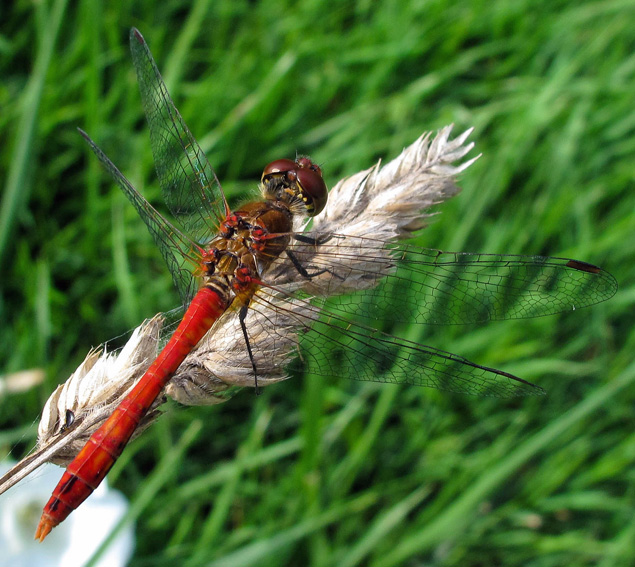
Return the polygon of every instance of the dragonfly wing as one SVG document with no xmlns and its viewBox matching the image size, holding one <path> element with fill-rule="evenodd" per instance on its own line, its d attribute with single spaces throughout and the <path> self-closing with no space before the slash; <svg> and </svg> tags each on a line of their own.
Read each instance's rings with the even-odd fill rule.
<svg viewBox="0 0 635 567">
<path fill-rule="evenodd" d="M 224 195 L 219 182 L 203 151 L 187 127 L 170 96 L 146 42 L 138 30 L 132 28 L 130 35 L 130 45 L 133 62 L 137 75 L 143 105 L 149 127 L 155 166 L 166 204 L 186 234 L 201 243 L 217 232 L 219 223 L 226 215 L 228 211 Z"/>
<path fill-rule="evenodd" d="M 175 285 L 179 293 L 183 305 L 187 305 L 197 290 L 198 285 L 193 273 L 197 265 L 195 258 L 196 245 L 180 232 L 155 210 L 152 206 L 132 185 L 128 180 L 104 153 L 90 138 L 87 134 L 80 129 L 79 131 L 86 140 L 94 153 L 119 185 L 144 221 L 159 248 L 172 276 Z"/>
<path fill-rule="evenodd" d="M 596 266 L 572 259 L 552 257 L 448 252 L 405 245 L 396 245 L 366 238 L 329 234 L 308 233 L 299 235 L 292 241 L 287 253 L 270 271 L 272 285 L 288 292 L 300 290 L 311 296 L 339 296 L 329 308 L 340 313 L 351 314 L 367 320 L 391 320 L 433 324 L 469 324 L 494 320 L 537 317 L 586 307 L 613 297 L 617 289 L 617 283 L 612 275 Z"/>
<path fill-rule="evenodd" d="M 255 297 L 246 323 L 252 337 L 265 332 L 269 343 L 267 369 L 277 368 L 276 374 L 281 374 L 283 367 L 292 372 L 302 369 L 315 374 L 332 377 L 346 376 L 357 380 L 414 385 L 477 396 L 507 397 L 544 394 L 544 390 L 511 374 L 477 364 L 451 353 L 395 337 L 372 328 L 354 323 L 330 310 L 322 310 L 308 300 L 302 301 L 262 289 Z"/>
</svg>

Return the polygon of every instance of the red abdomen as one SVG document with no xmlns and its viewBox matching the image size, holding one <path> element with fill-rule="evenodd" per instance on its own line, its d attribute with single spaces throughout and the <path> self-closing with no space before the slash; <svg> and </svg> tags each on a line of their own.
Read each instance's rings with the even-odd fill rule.
<svg viewBox="0 0 635 567">
<path fill-rule="evenodd" d="M 118 458 L 143 417 L 188 354 L 229 306 L 230 300 L 220 292 L 208 287 L 203 287 L 196 294 L 178 327 L 162 351 L 143 376 L 109 418 L 92 435 L 84 447 L 69 465 L 44 509 L 35 537 L 42 541 L 54 527 L 60 523 L 89 496 L 100 483 Z"/>
</svg>

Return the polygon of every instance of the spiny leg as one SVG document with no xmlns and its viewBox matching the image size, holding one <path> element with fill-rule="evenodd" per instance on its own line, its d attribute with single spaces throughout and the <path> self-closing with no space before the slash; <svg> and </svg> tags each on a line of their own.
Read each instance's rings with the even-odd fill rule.
<svg viewBox="0 0 635 567">
<path fill-rule="evenodd" d="M 328 268 L 319 269 L 315 271 L 310 272 L 305 268 L 297 257 L 291 250 L 287 249 L 286 253 L 295 268 L 301 276 L 309 280 L 325 273 L 328 273 L 337 278 L 343 281 L 345 278 L 334 272 Z M 319 236 L 316 238 L 307 235 L 295 234 L 294 239 L 300 242 L 311 245 L 316 246 L 324 244 L 333 238 L 333 235 L 329 234 Z"/>
<path fill-rule="evenodd" d="M 260 395 L 260 390 L 258 386 L 257 369 L 250 342 L 247 330 L 245 323 L 245 319 L 247 315 L 248 311 L 249 304 L 247 303 L 241 307 L 239 313 L 239 320 L 249 357 L 252 367 L 254 374 L 255 387 L 255 391 L 256 395 Z"/>
</svg>

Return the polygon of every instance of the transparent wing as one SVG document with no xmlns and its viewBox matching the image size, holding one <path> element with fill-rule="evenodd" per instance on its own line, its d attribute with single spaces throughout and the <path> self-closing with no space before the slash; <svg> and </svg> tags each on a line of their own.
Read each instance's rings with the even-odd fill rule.
<svg viewBox="0 0 635 567">
<path fill-rule="evenodd" d="M 197 245 L 190 240 L 158 213 L 152 206 L 132 185 L 127 179 L 104 153 L 90 138 L 85 132 L 80 129 L 78 130 L 86 140 L 94 153 L 119 185 L 142 218 L 153 237 L 169 269 L 183 305 L 188 305 L 198 287 L 198 283 L 194 275 L 194 271 L 198 265 L 196 259 L 201 255 L 197 251 Z"/>
<path fill-rule="evenodd" d="M 245 322 L 254 358 L 245 349 L 237 313 L 231 310 L 213 330 L 206 344 L 201 346 L 198 355 L 202 372 L 212 372 L 224 381 L 242 386 L 255 386 L 252 362 L 256 366 L 258 385 L 272 383 L 299 369 L 321 375 L 423 386 L 470 395 L 504 397 L 543 393 L 542 389 L 506 372 L 477 364 L 454 354 L 387 334 L 373 327 L 383 325 L 385 321 L 402 321 L 463 324 L 502 319 L 540 316 L 594 304 L 612 296 L 617 288 L 614 277 L 598 267 L 572 259 L 525 256 L 452 253 L 384 243 L 371 239 L 328 234 L 295 234 L 286 254 L 277 259 L 262 277 L 263 283 L 253 298 Z"/>
<path fill-rule="evenodd" d="M 545 394 L 543 389 L 506 372 L 483 366 L 451 353 L 383 333 L 376 329 L 352 322 L 329 309 L 323 310 L 307 301 L 262 289 L 254 298 L 246 322 L 251 341 L 260 347 L 264 339 L 267 348 L 258 348 L 256 364 L 261 382 L 287 373 L 306 372 L 332 377 L 345 377 L 357 380 L 413 385 L 476 396 L 508 397 Z"/>
<path fill-rule="evenodd" d="M 266 279 L 273 287 L 289 292 L 298 291 L 314 296 L 340 296 L 330 308 L 340 313 L 367 320 L 389 320 L 433 324 L 468 324 L 495 320 L 537 317 L 586 307 L 613 297 L 617 289 L 617 283 L 612 275 L 596 266 L 576 260 L 553 257 L 446 252 L 403 245 L 395 245 L 367 238 L 307 233 L 295 237 L 284 256 L 275 262 Z"/>
<path fill-rule="evenodd" d="M 180 225 L 184 233 L 199 243 L 217 232 L 219 223 L 228 212 L 224 195 L 217 178 L 204 153 L 182 119 L 169 94 L 146 42 L 138 30 L 132 28 L 130 35 L 130 45 L 133 62 L 137 75 L 143 105 L 150 131 L 151 144 L 157 173 L 165 201 L 172 214 Z"/>
</svg>

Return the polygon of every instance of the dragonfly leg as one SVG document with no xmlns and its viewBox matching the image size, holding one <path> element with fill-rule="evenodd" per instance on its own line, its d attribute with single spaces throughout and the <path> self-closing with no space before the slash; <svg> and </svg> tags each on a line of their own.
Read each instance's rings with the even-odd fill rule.
<svg viewBox="0 0 635 567">
<path fill-rule="evenodd" d="M 293 238 L 298 241 L 306 244 L 310 244 L 318 246 L 326 243 L 333 238 L 333 234 L 325 234 L 321 235 L 316 238 L 305 234 L 294 234 Z"/>
<path fill-rule="evenodd" d="M 346 279 L 328 268 L 319 269 L 312 272 L 310 272 L 304 267 L 300 261 L 291 250 L 286 250 L 287 257 L 289 258 L 295 268 L 301 276 L 309 280 L 313 278 L 321 275 L 325 273 L 330 273 L 334 277 L 343 281 Z"/>
<path fill-rule="evenodd" d="M 327 268 L 317 270 L 310 272 L 305 268 L 297 257 L 291 250 L 287 249 L 286 253 L 295 268 L 302 277 L 309 279 L 319 276 L 325 273 L 329 273 L 334 277 L 344 281 L 345 278 Z M 326 233 L 313 238 L 311 235 L 295 234 L 293 237 L 294 239 L 305 244 L 313 245 L 317 247 L 326 243 L 333 239 L 333 234 Z"/>
<path fill-rule="evenodd" d="M 255 387 L 255 391 L 256 395 L 260 395 L 260 390 L 258 386 L 258 376 L 257 369 L 253 355 L 249 338 L 245 323 L 245 319 L 247 315 L 248 311 L 249 304 L 247 303 L 240 308 L 239 315 L 239 320 L 249 357 L 252 367 L 254 374 Z"/>
<path fill-rule="evenodd" d="M 73 424 L 75 420 L 75 415 L 73 411 L 69 409 L 67 409 L 65 415 L 65 422 L 61 427 L 59 433 L 65 433 Z"/>
</svg>

